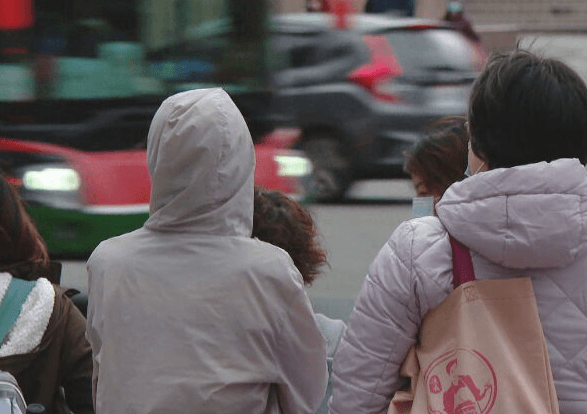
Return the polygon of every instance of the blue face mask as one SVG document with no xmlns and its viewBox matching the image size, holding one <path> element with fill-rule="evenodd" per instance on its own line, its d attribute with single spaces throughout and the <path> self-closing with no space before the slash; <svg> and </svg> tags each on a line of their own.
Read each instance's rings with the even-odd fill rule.
<svg viewBox="0 0 587 414">
<path fill-rule="evenodd" d="M 412 217 L 415 218 L 429 216 L 434 216 L 434 201 L 435 201 L 433 196 L 427 196 L 423 197 L 413 197 L 412 202 Z"/>
<path fill-rule="evenodd" d="M 470 177 L 475 174 L 476 174 L 481 171 L 481 170 L 485 164 L 485 162 L 482 162 L 482 163 L 474 173 L 472 171 L 471 173 L 470 165 L 471 164 L 467 163 L 467 167 L 465 171 L 464 170 L 464 174 L 466 177 Z"/>
<path fill-rule="evenodd" d="M 471 169 L 470 170 L 470 166 L 467 162 L 467 166 L 465 172 L 464 170 L 464 174 L 467 178 L 468 177 L 472 176 Z"/>
<path fill-rule="evenodd" d="M 470 165 L 467 159 L 467 166 L 465 172 L 464 170 L 464 175 L 467 177 L 469 177 L 473 175 L 471 172 Z M 469 138 L 468 143 L 468 148 L 469 154 L 471 151 L 471 141 Z M 466 125 L 465 127 L 468 131 L 468 122 L 466 122 L 465 125 Z"/>
</svg>

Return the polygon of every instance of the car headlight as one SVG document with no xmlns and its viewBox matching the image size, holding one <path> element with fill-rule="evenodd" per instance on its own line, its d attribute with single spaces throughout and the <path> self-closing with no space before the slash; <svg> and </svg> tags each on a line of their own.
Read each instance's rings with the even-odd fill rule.
<svg viewBox="0 0 587 414">
<path fill-rule="evenodd" d="M 276 155 L 274 158 L 278 165 L 278 175 L 283 176 L 292 176 L 299 177 L 311 174 L 312 170 L 312 164 L 310 160 L 302 155 L 292 154 L 290 155 Z"/>
<path fill-rule="evenodd" d="M 81 192 L 82 182 L 82 178 L 78 172 L 65 163 L 46 163 L 42 164 L 29 164 L 13 170 L 11 175 L 20 180 L 20 193 L 24 201 L 30 205 L 35 205 L 39 204 L 61 209 L 79 209 L 83 204 L 83 197 Z"/>
<path fill-rule="evenodd" d="M 79 190 L 81 183 L 80 175 L 73 169 L 65 167 L 42 167 L 38 169 L 25 171 L 22 178 L 22 184 L 25 189 L 35 191 L 75 191 Z"/>
</svg>

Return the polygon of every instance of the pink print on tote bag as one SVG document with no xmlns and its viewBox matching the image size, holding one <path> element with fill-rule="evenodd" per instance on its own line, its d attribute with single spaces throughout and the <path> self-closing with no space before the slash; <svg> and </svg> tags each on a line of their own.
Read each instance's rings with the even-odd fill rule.
<svg viewBox="0 0 587 414">
<path fill-rule="evenodd" d="M 388 414 L 408 413 L 413 414 L 499 414 L 507 413 L 526 414 L 559 414 L 558 404 L 544 336 L 530 279 L 525 277 L 496 280 L 476 280 L 469 250 L 450 236 L 453 255 L 453 282 L 455 289 L 444 302 L 429 312 L 425 317 L 420 330 L 417 344 L 410 349 L 400 370 L 400 375 L 409 379 L 409 387 L 396 392 L 389 407 Z"/>
</svg>

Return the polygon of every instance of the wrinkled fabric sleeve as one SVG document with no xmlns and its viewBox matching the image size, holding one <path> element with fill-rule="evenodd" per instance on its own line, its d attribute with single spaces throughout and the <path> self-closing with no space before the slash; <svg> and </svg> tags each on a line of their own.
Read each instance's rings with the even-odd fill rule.
<svg viewBox="0 0 587 414">
<path fill-rule="evenodd" d="M 87 265 L 88 283 L 88 307 L 87 312 L 86 337 L 91 347 L 92 353 L 93 370 L 92 379 L 92 396 L 94 409 L 98 410 L 96 405 L 97 393 L 97 387 L 100 367 L 99 358 L 102 344 L 101 335 L 101 317 L 98 310 L 100 306 L 98 302 L 102 296 L 102 290 L 96 280 L 96 276 L 92 271 L 92 267 L 89 260 Z"/>
<path fill-rule="evenodd" d="M 92 379 L 92 354 L 90 346 L 84 335 L 86 327 L 86 320 L 82 314 L 69 298 L 63 296 L 64 305 L 63 307 L 66 326 L 64 336 L 65 338 L 61 356 L 63 361 L 63 378 L 62 382 L 68 407 L 74 414 L 87 414 L 94 413 L 92 398 L 91 377 Z"/>
<path fill-rule="evenodd" d="M 276 353 L 277 364 L 281 379 L 277 385 L 277 394 L 282 414 L 314 414 L 318 408 L 325 394 L 328 380 L 327 355 L 327 344 L 320 331 L 309 300 L 305 292 L 301 289 L 293 298 L 281 326 Z"/>
<path fill-rule="evenodd" d="M 416 290 L 416 282 L 412 272 L 412 251 L 413 231 L 408 221 L 397 228 L 372 262 L 354 308 L 349 318 L 349 326 L 342 339 L 334 358 L 333 371 L 333 396 L 330 401 L 329 408 L 331 414 L 375 414 L 386 413 L 393 394 L 400 386 L 399 369 L 410 346 L 416 342 L 417 334 L 421 321 Z"/>
</svg>

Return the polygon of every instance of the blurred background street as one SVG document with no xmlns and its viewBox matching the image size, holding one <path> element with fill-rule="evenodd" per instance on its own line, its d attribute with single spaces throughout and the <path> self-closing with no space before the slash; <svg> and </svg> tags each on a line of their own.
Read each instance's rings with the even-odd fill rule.
<svg viewBox="0 0 587 414">
<path fill-rule="evenodd" d="M 250 126 L 257 159 L 255 183 L 308 201 L 329 256 L 330 266 L 308 291 L 316 309 L 332 317 L 346 318 L 363 282 L 368 265 L 398 224 L 411 217 L 412 183 L 402 171 L 403 152 L 419 140 L 423 126 L 441 116 L 466 114 L 468 92 L 488 53 L 520 47 L 565 61 L 587 80 L 587 0 L 466 0 L 459 3 L 481 39 L 473 39 L 444 20 L 447 0 L 391 1 L 387 4 L 413 6 L 380 13 L 362 13 L 368 0 L 338 0 L 310 2 L 303 0 L 231 0 L 208 2 L 201 0 L 42 0 L 0 0 L 0 41 L 0 167 L 22 195 L 53 256 L 64 260 L 62 283 L 86 291 L 85 258 L 100 240 L 138 228 L 148 215 L 149 183 L 145 159 L 145 142 L 150 119 L 161 101 L 170 94 L 190 89 L 221 86 L 231 94 Z M 310 3 L 333 8 L 307 12 Z"/>
<path fill-rule="evenodd" d="M 415 194 L 410 179 L 393 179 L 391 180 L 367 180 L 358 182 L 350 189 L 347 203 L 315 205 L 309 207 L 317 222 L 324 245 L 329 253 L 330 268 L 325 268 L 324 276 L 320 277 L 308 291 L 316 311 L 335 317 L 346 318 L 360 289 L 370 262 L 398 224 L 411 217 L 411 199 Z M 567 62 L 587 80 L 587 34 L 528 34 L 520 37 L 520 46 L 542 53 L 546 56 L 555 57 Z M 63 283 L 86 291 L 86 283 L 85 262 L 67 260 L 64 264 Z"/>
</svg>

